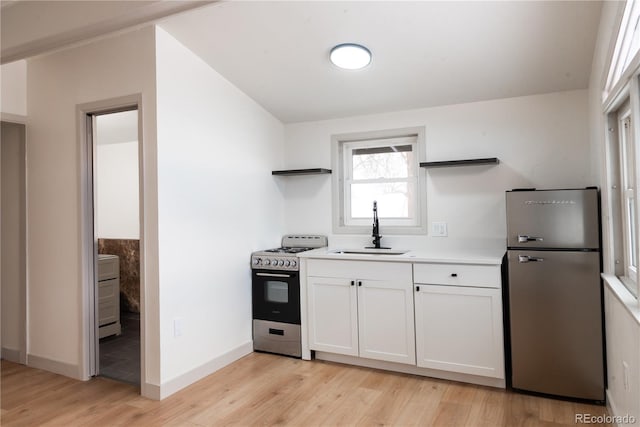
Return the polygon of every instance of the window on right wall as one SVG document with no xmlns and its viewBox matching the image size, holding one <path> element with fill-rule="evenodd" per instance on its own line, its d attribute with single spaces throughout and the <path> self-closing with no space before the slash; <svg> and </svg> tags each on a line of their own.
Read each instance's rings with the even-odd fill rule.
<svg viewBox="0 0 640 427">
<path fill-rule="evenodd" d="M 640 2 L 627 0 L 622 18 L 603 93 L 603 107 L 606 117 L 607 130 L 606 147 L 606 183 L 603 187 L 603 200 L 606 201 L 603 227 L 607 245 L 604 259 L 607 272 L 614 273 L 634 297 L 639 297 L 638 272 L 639 258 L 638 245 L 640 232 L 638 213 L 640 209 L 637 193 L 639 175 L 638 170 L 640 150 L 640 136 L 635 129 L 640 119 Z"/>
<path fill-rule="evenodd" d="M 624 73 L 634 68 L 633 64 L 635 59 L 640 48 L 640 1 L 627 1 L 620 25 L 613 54 L 610 65 L 604 90 L 603 97 L 605 99 L 612 93 L 616 93 L 620 83 L 624 84 Z"/>
<path fill-rule="evenodd" d="M 616 274 L 631 293 L 637 297 L 638 293 L 638 267 L 638 223 L 636 190 L 637 186 L 637 145 L 635 141 L 631 108 L 631 104 L 627 98 L 617 110 L 609 114 L 609 152 L 610 164 L 611 198 L 612 202 L 611 209 L 615 228 L 614 239 L 614 253 Z"/>
</svg>

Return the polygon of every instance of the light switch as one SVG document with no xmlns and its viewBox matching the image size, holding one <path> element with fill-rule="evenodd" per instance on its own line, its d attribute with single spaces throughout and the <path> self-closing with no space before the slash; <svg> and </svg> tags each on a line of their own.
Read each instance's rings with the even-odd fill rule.
<svg viewBox="0 0 640 427">
<path fill-rule="evenodd" d="M 432 224 L 431 233 L 433 237 L 447 237 L 448 234 L 447 229 L 447 223 L 445 222 L 432 222 Z"/>
<path fill-rule="evenodd" d="M 183 330 L 183 319 L 181 318 L 174 318 L 173 324 L 174 328 L 174 337 L 178 337 L 182 336 Z"/>
<path fill-rule="evenodd" d="M 623 384 L 625 391 L 630 391 L 631 387 L 630 384 L 629 371 L 629 367 L 626 361 L 622 361 L 623 369 Z"/>
</svg>

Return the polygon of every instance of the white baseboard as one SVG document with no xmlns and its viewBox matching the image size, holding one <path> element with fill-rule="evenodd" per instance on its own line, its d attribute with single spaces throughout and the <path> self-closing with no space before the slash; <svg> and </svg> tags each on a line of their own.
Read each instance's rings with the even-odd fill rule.
<svg viewBox="0 0 640 427">
<path fill-rule="evenodd" d="M 614 416 L 618 415 L 616 406 L 614 401 L 612 398 L 610 393 L 608 389 L 606 391 L 606 405 L 607 411 L 610 415 Z M 618 424 L 615 424 L 616 427 L 618 427 Z"/>
<path fill-rule="evenodd" d="M 20 350 L 13 349 L 2 347 L 0 351 L 0 357 L 5 360 L 15 363 L 21 364 L 25 364 L 21 353 Z"/>
<path fill-rule="evenodd" d="M 160 400 L 161 398 L 160 386 L 152 384 L 147 383 L 143 383 L 142 385 L 141 383 L 141 394 L 142 396 L 152 400 Z"/>
<path fill-rule="evenodd" d="M 42 357 L 29 354 L 27 357 L 27 366 L 34 368 L 45 370 L 51 372 L 83 381 L 88 380 L 83 376 L 81 366 L 58 361 Z"/>
<path fill-rule="evenodd" d="M 150 384 L 145 384 L 143 388 L 143 395 L 152 399 L 157 399 L 161 400 L 192 384 L 243 357 L 253 352 L 253 342 L 250 341 L 208 362 L 164 383 L 160 387 Z"/>
</svg>

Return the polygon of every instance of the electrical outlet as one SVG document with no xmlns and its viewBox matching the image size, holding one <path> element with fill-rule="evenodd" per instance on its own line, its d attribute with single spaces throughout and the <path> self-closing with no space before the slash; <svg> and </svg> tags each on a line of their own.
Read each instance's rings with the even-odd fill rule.
<svg viewBox="0 0 640 427">
<path fill-rule="evenodd" d="M 182 336 L 183 332 L 183 319 L 181 318 L 174 318 L 173 324 L 174 332 L 174 337 L 178 337 Z"/>
<path fill-rule="evenodd" d="M 432 222 L 431 233 L 433 237 L 447 237 L 448 233 L 447 232 L 447 223 L 445 222 Z"/>
<path fill-rule="evenodd" d="M 629 368 L 628 363 L 624 361 L 622 362 L 623 370 L 623 383 L 625 391 L 630 391 L 630 387 Z"/>
</svg>

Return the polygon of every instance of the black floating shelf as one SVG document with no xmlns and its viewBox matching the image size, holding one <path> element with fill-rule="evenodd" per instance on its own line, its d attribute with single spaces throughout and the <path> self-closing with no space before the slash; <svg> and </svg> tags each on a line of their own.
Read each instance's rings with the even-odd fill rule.
<svg viewBox="0 0 640 427">
<path fill-rule="evenodd" d="M 272 175 L 285 176 L 303 175 L 326 174 L 331 174 L 331 169 L 317 168 L 310 168 L 308 169 L 300 169 L 280 170 L 272 171 Z"/>
<path fill-rule="evenodd" d="M 466 166 L 479 165 L 483 165 L 498 164 L 499 162 L 498 158 L 494 157 L 492 158 L 483 158 L 475 159 L 455 160 L 444 161 L 428 162 L 421 162 L 419 166 L 427 168 L 447 167 Z"/>
</svg>

